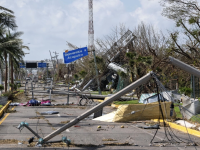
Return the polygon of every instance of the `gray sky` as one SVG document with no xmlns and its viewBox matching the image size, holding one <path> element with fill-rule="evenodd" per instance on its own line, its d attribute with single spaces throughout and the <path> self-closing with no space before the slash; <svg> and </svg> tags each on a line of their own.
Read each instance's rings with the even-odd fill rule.
<svg viewBox="0 0 200 150">
<path fill-rule="evenodd" d="M 62 52 L 67 49 L 66 41 L 68 41 L 75 45 L 85 47 L 88 43 L 88 0 L 1 0 L 0 5 L 9 9 L 14 10 L 18 27 L 18 31 L 22 31 L 25 33 L 22 37 L 25 45 L 29 42 L 30 52 L 25 56 L 25 60 L 42 60 L 50 58 L 49 50 L 59 52 L 59 58 L 63 58 Z M 155 29 L 165 31 L 170 30 L 174 27 L 174 23 L 161 15 L 162 9 L 159 3 L 160 0 L 94 0 L 93 3 L 94 22 L 94 26 L 95 38 L 101 38 L 112 33 L 112 28 L 122 23 L 126 25 L 131 31 L 142 21 L 145 23 L 153 25 Z"/>
</svg>

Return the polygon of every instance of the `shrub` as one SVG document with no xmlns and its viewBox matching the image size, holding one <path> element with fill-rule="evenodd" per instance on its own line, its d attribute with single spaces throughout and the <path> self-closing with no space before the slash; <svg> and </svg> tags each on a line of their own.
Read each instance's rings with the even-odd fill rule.
<svg viewBox="0 0 200 150">
<path fill-rule="evenodd" d="M 187 87 L 183 87 L 179 88 L 180 93 L 185 95 L 190 96 L 192 92 L 192 89 Z"/>
<path fill-rule="evenodd" d="M 10 91 L 8 92 L 6 92 L 1 95 L 9 98 L 7 99 L 9 100 L 14 100 L 14 98 L 15 98 L 13 93 Z"/>
<path fill-rule="evenodd" d="M 4 90 L 4 86 L 2 85 L 0 85 L 0 90 Z"/>
</svg>

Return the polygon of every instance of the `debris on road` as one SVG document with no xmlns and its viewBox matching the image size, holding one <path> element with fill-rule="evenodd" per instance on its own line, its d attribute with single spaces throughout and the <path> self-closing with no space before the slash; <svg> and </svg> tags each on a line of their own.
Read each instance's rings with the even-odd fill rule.
<svg viewBox="0 0 200 150">
<path fill-rule="evenodd" d="M 107 138 L 109 139 L 104 139 L 101 141 L 118 141 L 111 138 Z"/>
<path fill-rule="evenodd" d="M 42 115 L 46 115 L 59 114 L 59 112 L 57 111 L 48 111 L 44 112 L 39 113 Z"/>
<path fill-rule="evenodd" d="M 138 128 L 149 129 L 160 129 L 160 125 L 158 124 L 151 126 L 141 126 L 137 125 Z"/>
<path fill-rule="evenodd" d="M 62 121 L 59 123 L 64 124 L 71 122 L 68 120 L 66 121 Z"/>
<path fill-rule="evenodd" d="M 43 116 L 39 116 L 30 118 L 28 119 L 45 119 L 45 117 Z"/>
</svg>

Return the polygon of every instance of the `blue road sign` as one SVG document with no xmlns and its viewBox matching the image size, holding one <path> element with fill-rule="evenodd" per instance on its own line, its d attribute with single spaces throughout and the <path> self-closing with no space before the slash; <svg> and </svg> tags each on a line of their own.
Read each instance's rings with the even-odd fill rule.
<svg viewBox="0 0 200 150">
<path fill-rule="evenodd" d="M 67 53 L 63 52 L 64 62 L 65 64 L 70 63 L 76 60 L 88 55 L 88 51 L 87 47 L 82 47 L 84 48 L 75 49 L 77 50 L 68 51 Z"/>
<path fill-rule="evenodd" d="M 38 63 L 38 68 L 43 68 L 47 67 L 47 63 Z"/>
<path fill-rule="evenodd" d="M 19 63 L 21 69 L 22 68 L 26 68 L 25 64 L 23 63 Z"/>
</svg>

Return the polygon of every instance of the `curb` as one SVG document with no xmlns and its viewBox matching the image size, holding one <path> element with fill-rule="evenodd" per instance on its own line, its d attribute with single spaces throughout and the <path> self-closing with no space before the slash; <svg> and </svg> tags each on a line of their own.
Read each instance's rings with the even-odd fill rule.
<svg viewBox="0 0 200 150">
<path fill-rule="evenodd" d="M 0 110 L 0 118 L 2 116 L 8 107 L 11 102 L 12 101 L 8 101 L 6 105 Z"/>
<path fill-rule="evenodd" d="M 166 121 L 164 121 L 168 124 L 169 124 L 170 127 L 183 132 L 186 133 L 188 133 L 195 136 L 200 137 L 200 131 L 195 130 L 193 129 L 187 128 L 183 126 L 178 125 L 175 123 L 170 122 Z M 158 119 L 152 119 L 152 121 L 157 122 L 158 122 Z M 163 120 L 160 120 L 160 122 L 163 122 Z"/>
</svg>

